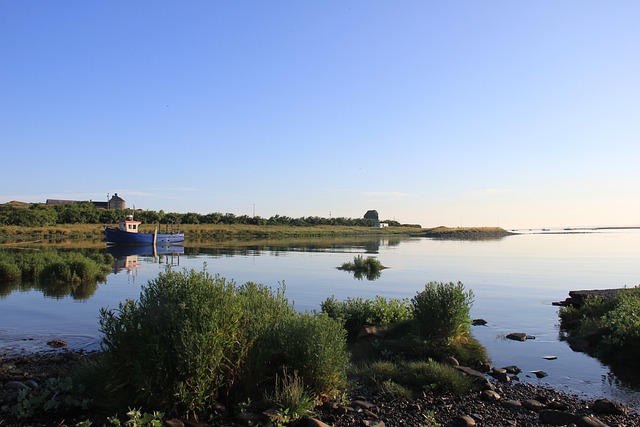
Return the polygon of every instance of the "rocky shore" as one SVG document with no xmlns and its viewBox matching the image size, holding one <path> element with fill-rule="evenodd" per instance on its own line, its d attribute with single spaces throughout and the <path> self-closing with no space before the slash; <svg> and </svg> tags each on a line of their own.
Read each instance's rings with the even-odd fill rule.
<svg viewBox="0 0 640 427">
<path fill-rule="evenodd" d="M 327 402 L 317 408 L 312 416 L 298 422 L 297 426 L 376 427 L 414 426 L 418 427 L 491 426 L 616 426 L 621 427 L 640 426 L 640 415 L 634 410 L 608 400 L 587 400 L 552 389 L 519 382 L 517 378 L 517 368 L 493 369 L 489 375 L 461 367 L 467 374 L 475 377 L 483 389 L 460 397 L 446 394 L 426 393 L 421 398 L 410 400 L 394 400 L 378 394 L 367 388 L 354 388 L 342 400 Z M 0 357 L 0 407 L 14 402 L 20 389 L 27 387 L 35 390 L 50 377 L 64 376 L 70 369 L 85 360 L 95 357 L 97 353 L 75 352 L 62 349 L 50 352 L 14 357 Z M 165 425 L 176 427 L 184 425 L 193 427 L 216 426 L 250 426 L 268 418 L 263 414 L 244 413 L 240 415 L 222 411 L 198 422 L 183 420 L 166 420 Z M 70 414 L 52 419 L 38 419 L 23 423 L 10 417 L 7 412 L 0 412 L 0 427 L 28 426 L 72 426 L 89 418 L 94 426 L 106 425 L 106 417 L 95 414 Z"/>
</svg>

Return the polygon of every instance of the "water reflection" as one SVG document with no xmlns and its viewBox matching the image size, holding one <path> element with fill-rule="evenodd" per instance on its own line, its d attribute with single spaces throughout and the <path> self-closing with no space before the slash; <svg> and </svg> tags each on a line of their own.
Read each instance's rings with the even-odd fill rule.
<svg viewBox="0 0 640 427">
<path fill-rule="evenodd" d="M 184 254 L 184 247 L 180 245 L 154 246 L 140 246 L 132 245 L 130 246 L 107 246 L 106 251 L 114 257 L 113 272 L 116 274 L 122 272 L 132 272 L 142 265 L 139 257 L 146 258 L 153 258 L 154 262 L 171 267 L 180 266 L 180 256 Z"/>
</svg>

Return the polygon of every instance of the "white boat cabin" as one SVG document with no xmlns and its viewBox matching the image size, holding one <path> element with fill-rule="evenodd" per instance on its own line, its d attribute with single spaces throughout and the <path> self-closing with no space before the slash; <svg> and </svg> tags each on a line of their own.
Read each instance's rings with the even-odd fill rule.
<svg viewBox="0 0 640 427">
<path fill-rule="evenodd" d="M 127 215 L 124 220 L 118 220 L 118 227 L 120 231 L 131 233 L 138 233 L 139 226 L 141 223 L 141 221 L 137 221 L 133 219 L 133 215 Z"/>
</svg>

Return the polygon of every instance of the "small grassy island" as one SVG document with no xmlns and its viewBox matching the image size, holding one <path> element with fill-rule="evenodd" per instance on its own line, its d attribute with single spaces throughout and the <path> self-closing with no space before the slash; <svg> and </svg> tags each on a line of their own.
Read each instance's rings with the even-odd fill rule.
<svg viewBox="0 0 640 427">
<path fill-rule="evenodd" d="M 356 279 L 361 279 L 365 277 L 369 280 L 374 280 L 380 277 L 382 270 L 387 268 L 376 258 L 371 256 L 365 258 L 361 255 L 357 255 L 352 262 L 343 263 L 338 269 L 346 271 L 353 272 Z"/>
<path fill-rule="evenodd" d="M 501 238 L 513 234 L 515 234 L 498 227 L 449 227 L 439 226 L 439 227 L 424 229 L 423 235 L 426 237 L 456 239 L 486 239 Z"/>
</svg>

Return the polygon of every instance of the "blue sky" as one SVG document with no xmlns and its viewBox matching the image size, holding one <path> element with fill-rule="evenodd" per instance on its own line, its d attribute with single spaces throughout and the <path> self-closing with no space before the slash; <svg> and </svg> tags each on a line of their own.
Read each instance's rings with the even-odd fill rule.
<svg viewBox="0 0 640 427">
<path fill-rule="evenodd" d="M 252 214 L 261 215 L 361 217 L 368 209 L 377 209 L 382 218 L 424 225 L 530 227 L 594 225 L 640 225 L 640 2 L 634 1 L 188 1 L 0 1 L 0 141 L 2 145 L 0 201 L 44 202 L 48 198 L 104 200 L 115 192 L 136 208 L 182 212 Z"/>
</svg>

